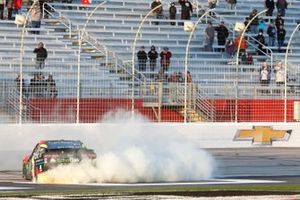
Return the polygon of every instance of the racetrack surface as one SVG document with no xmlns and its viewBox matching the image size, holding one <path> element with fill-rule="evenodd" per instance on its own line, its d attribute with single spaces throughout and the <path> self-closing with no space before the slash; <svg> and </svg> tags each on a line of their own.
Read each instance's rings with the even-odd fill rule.
<svg viewBox="0 0 300 200">
<path fill-rule="evenodd" d="M 242 184 L 259 184 L 263 183 L 274 184 L 300 184 L 300 148 L 247 148 L 243 149 L 206 149 L 216 160 L 218 165 L 215 174 L 215 179 L 196 182 L 166 183 L 136 184 L 98 184 L 66 185 L 44 184 L 34 184 L 22 179 L 20 170 L 1 170 L 0 175 L 0 192 L 17 191 L 57 191 L 72 190 L 109 189 L 136 190 L 152 187 L 161 189 L 165 188 L 166 189 L 174 187 L 193 187 L 195 186 L 208 187 L 213 184 L 219 185 Z M 186 194 L 188 196 L 202 196 L 204 195 L 203 191 Z M 218 194 L 228 196 L 226 192 Z M 247 195 L 247 193 L 240 193 L 243 195 Z M 152 194 L 143 194 L 146 196 Z M 170 192 L 168 195 L 172 195 Z"/>
</svg>

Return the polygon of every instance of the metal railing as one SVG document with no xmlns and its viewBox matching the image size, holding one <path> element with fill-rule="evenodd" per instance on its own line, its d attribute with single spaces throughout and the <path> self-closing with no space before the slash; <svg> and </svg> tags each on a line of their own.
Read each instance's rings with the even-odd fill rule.
<svg viewBox="0 0 300 200">
<path fill-rule="evenodd" d="M 113 61 L 112 61 L 115 67 L 115 71 L 116 73 L 120 70 L 124 72 L 126 73 L 124 74 L 132 75 L 131 73 L 131 69 L 127 69 L 129 68 L 127 66 L 131 67 L 131 66 L 128 60 L 124 60 L 118 57 L 118 55 L 114 52 L 110 50 L 104 45 L 98 41 L 95 37 L 91 36 L 89 33 L 85 32 L 84 32 L 83 36 L 83 40 L 91 45 L 98 51 L 104 54 L 106 58 L 106 62 L 108 65 L 108 58 L 111 57 L 112 57 Z M 135 68 L 136 74 L 141 74 L 141 77 L 135 76 L 135 78 L 140 84 L 148 79 L 142 74 L 138 72 Z"/>
<path fill-rule="evenodd" d="M 53 7 L 52 5 L 48 3 L 44 3 L 43 6 L 43 18 L 45 18 L 45 14 L 47 14 L 51 16 L 51 17 L 55 17 L 56 20 L 57 18 L 60 22 L 62 24 L 67 28 L 69 33 L 69 37 L 71 37 L 72 33 L 72 25 L 71 20 L 67 18 L 67 17 L 62 14 L 63 13 Z M 52 13 L 56 13 L 59 15 L 57 16 L 56 16 Z M 47 7 L 51 10 L 47 10 L 46 8 Z"/>
<path fill-rule="evenodd" d="M 6 100 L 6 105 L 9 109 L 12 116 L 16 116 L 20 113 L 20 109 L 21 109 L 22 117 L 22 122 L 32 122 L 31 119 L 32 115 L 33 116 L 32 112 L 37 112 L 38 114 L 38 122 L 43 122 L 41 121 L 42 113 L 41 115 L 41 110 L 33 106 L 25 95 L 25 93 L 22 98 L 23 99 L 22 102 L 23 103 L 21 107 L 19 105 L 19 100 L 20 96 L 18 91 L 17 88 L 10 88 L 9 91 L 8 96 Z"/>
<path fill-rule="evenodd" d="M 271 67 L 273 65 L 273 61 L 277 59 L 275 58 L 274 60 L 274 54 L 271 48 L 270 48 L 264 44 L 260 42 L 254 37 L 246 33 L 246 37 L 248 37 L 248 40 L 245 41 L 251 46 L 257 51 L 258 51 L 270 59 L 270 63 Z M 234 25 L 227 20 L 223 17 L 214 11 L 212 11 L 216 17 L 208 16 L 206 17 L 213 21 L 215 21 L 219 23 L 222 21 L 225 23 L 228 28 L 229 31 L 232 35 L 234 39 L 235 36 Z M 256 45 L 250 42 L 249 39 L 250 39 L 257 43 L 258 44 L 262 45 L 263 49 L 267 50 L 266 51 L 266 52 L 259 49 Z M 270 55 L 267 53 L 268 52 L 270 52 Z M 219 20 L 216 19 L 219 18 Z M 207 18 L 206 20 L 208 20 Z"/>
<path fill-rule="evenodd" d="M 185 101 L 185 83 L 167 82 L 154 82 L 143 85 L 142 90 L 140 96 L 146 104 L 152 107 L 172 106 L 175 108 L 180 107 L 183 109 Z M 197 84 L 192 83 L 188 83 L 187 96 L 187 109 L 195 111 L 204 121 L 215 121 L 216 118 L 215 115 L 214 105 L 208 100 L 206 96 L 202 95 L 203 91 L 201 92 Z"/>
</svg>

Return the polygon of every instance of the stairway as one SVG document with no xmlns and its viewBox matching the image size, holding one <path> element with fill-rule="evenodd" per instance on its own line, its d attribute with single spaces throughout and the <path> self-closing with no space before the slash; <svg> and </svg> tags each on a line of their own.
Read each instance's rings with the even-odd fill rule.
<svg viewBox="0 0 300 200">
<path fill-rule="evenodd" d="M 202 114 L 201 114 L 194 109 L 190 108 L 187 108 L 187 122 L 202 122 L 206 121 Z M 183 118 L 185 114 L 184 111 L 184 107 L 180 107 L 175 110 L 178 112 Z"/>
</svg>

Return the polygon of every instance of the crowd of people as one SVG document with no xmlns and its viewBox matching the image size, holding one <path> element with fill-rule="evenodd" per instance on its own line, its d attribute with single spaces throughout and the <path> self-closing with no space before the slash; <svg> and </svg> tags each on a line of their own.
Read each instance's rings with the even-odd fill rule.
<svg viewBox="0 0 300 200">
<path fill-rule="evenodd" d="M 176 4 L 178 3 L 181 8 L 181 12 L 180 14 L 181 18 L 179 19 L 184 20 L 190 20 L 193 12 L 193 8 L 192 3 L 188 0 L 180 0 L 177 2 L 171 2 L 170 7 L 169 5 L 168 15 L 164 13 L 164 9 L 162 4 L 160 0 L 155 0 L 151 3 L 151 7 L 150 8 L 153 12 L 153 13 L 156 17 L 156 19 L 161 19 L 168 18 L 172 20 L 176 20 L 177 12 Z M 174 25 L 177 24 L 173 21 L 171 21 L 170 25 Z M 155 24 L 159 24 L 158 20 Z"/>
<path fill-rule="evenodd" d="M 158 54 L 160 57 L 160 71 L 164 72 L 168 71 L 170 65 L 172 54 L 168 47 L 164 47 L 160 54 L 157 53 L 155 46 L 151 46 L 151 48 L 147 53 L 144 46 L 141 46 L 140 50 L 137 53 L 138 65 L 138 69 L 141 73 L 142 72 L 146 71 L 146 66 L 149 59 L 149 63 L 150 71 L 154 72 L 156 68 L 157 64 Z"/>
<path fill-rule="evenodd" d="M 266 13 L 267 18 L 257 17 L 258 11 L 254 8 L 250 14 L 245 19 L 244 23 L 245 27 L 248 26 L 246 32 L 254 34 L 254 41 L 250 41 L 257 44 L 257 55 L 264 55 L 268 53 L 266 47 L 274 47 L 277 40 L 278 52 L 284 52 L 283 48 L 285 44 L 286 32 L 284 25 L 284 18 L 288 4 L 286 0 L 277 0 L 276 3 L 272 0 L 265 0 L 264 3 L 265 7 L 268 9 Z M 228 30 L 222 21 L 217 27 L 213 26 L 212 22 L 208 22 L 204 34 L 206 38 L 204 50 L 207 51 L 214 51 L 213 46 L 216 31 L 217 37 L 218 46 L 217 51 L 219 50 L 223 51 L 225 49 L 221 47 L 228 44 L 232 46 L 228 48 L 228 55 L 232 55 L 233 47 L 232 42 L 235 42 L 239 40 L 238 36 L 234 41 L 233 37 L 228 39 Z M 236 0 L 226 0 L 228 4 L 230 9 L 235 9 L 237 2 Z M 209 8 L 216 8 L 216 0 L 208 0 Z M 276 7 L 277 9 L 277 14 L 276 18 L 273 18 L 273 12 Z M 247 49 L 248 45 L 241 44 L 242 50 Z M 265 33 L 269 36 L 267 41 L 265 37 Z M 252 22 L 249 24 L 250 20 Z"/>
<path fill-rule="evenodd" d="M 147 71 L 150 71 L 150 77 L 157 81 L 168 82 L 184 82 L 184 77 L 182 73 L 180 72 L 174 72 L 170 75 L 168 75 L 168 73 L 171 61 L 172 54 L 168 47 L 164 47 L 160 54 L 156 51 L 156 48 L 153 44 L 148 52 L 146 52 L 145 46 L 141 46 L 140 50 L 137 52 L 138 68 L 139 73 L 142 74 Z M 188 82 L 192 82 L 192 78 L 190 72 L 188 72 L 187 75 L 187 80 Z M 160 69 L 156 71 L 158 61 L 158 57 L 160 57 Z M 149 70 L 147 70 L 147 66 L 149 65 Z M 147 64 L 149 60 L 149 64 L 148 65 Z"/>
<path fill-rule="evenodd" d="M 58 94 L 58 92 L 56 88 L 56 84 L 54 79 L 52 75 L 50 73 L 47 79 L 45 77 L 42 73 L 36 73 L 30 80 L 28 85 L 28 81 L 23 78 L 22 79 L 22 90 L 23 96 L 31 98 L 56 98 Z M 21 76 L 19 75 L 18 75 L 15 80 L 16 85 L 17 87 L 17 91 L 20 91 L 21 80 Z"/>
<path fill-rule="evenodd" d="M 56 88 L 56 84 L 52 74 L 49 74 L 47 80 L 42 72 L 42 68 L 43 70 L 45 66 L 45 60 L 47 59 L 48 55 L 47 49 L 45 48 L 43 43 L 39 42 L 36 47 L 33 51 L 36 55 L 36 61 L 35 66 L 36 72 L 35 72 L 33 77 L 31 78 L 29 82 L 23 78 L 22 79 L 22 90 L 23 96 L 27 97 L 31 97 L 35 98 L 40 97 L 48 97 L 53 98 L 57 97 L 58 93 L 57 89 Z M 21 76 L 19 75 L 18 75 L 15 80 L 17 88 L 17 91 L 20 91 L 21 80 Z"/>
<path fill-rule="evenodd" d="M 5 18 L 9 20 L 13 20 L 13 14 L 18 14 L 20 9 L 21 9 L 22 4 L 22 0 L 0 0 L 0 19 L 2 20 L 6 19 Z M 5 7 L 7 11 L 7 15 L 5 17 Z"/>
<path fill-rule="evenodd" d="M 169 75 L 170 74 L 166 73 L 159 72 L 155 77 L 155 81 L 160 82 L 178 83 L 184 83 L 185 81 L 185 77 L 184 73 L 180 72 L 174 72 Z M 190 72 L 188 70 L 187 75 L 187 83 L 191 83 L 192 81 L 192 77 Z"/>
<path fill-rule="evenodd" d="M 267 87 L 271 82 L 272 78 L 273 75 L 277 86 L 284 86 L 285 82 L 286 81 L 290 81 L 289 79 L 285 80 L 286 76 L 286 73 L 285 68 L 282 62 L 280 61 L 277 63 L 273 66 L 269 65 L 267 62 L 263 62 L 261 67 L 259 70 L 259 79 L 262 86 L 266 87 L 261 91 L 264 93 L 269 93 L 269 91 Z M 280 92 L 280 90 L 275 90 L 275 92 Z"/>
</svg>

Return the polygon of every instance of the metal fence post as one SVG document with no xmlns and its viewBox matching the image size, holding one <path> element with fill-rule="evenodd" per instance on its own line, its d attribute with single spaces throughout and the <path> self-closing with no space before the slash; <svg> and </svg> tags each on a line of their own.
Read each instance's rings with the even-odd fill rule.
<svg viewBox="0 0 300 200">
<path fill-rule="evenodd" d="M 242 39 L 243 39 L 247 29 L 255 18 L 256 18 L 262 14 L 268 11 L 268 9 L 266 9 L 256 14 L 248 23 L 243 30 L 240 36 L 240 40 L 239 41 L 237 50 L 236 55 L 236 78 L 235 82 L 236 89 L 235 106 L 235 122 L 238 122 L 238 102 L 239 94 L 238 90 L 239 90 L 238 86 L 239 78 L 239 56 L 240 50 Z"/>
<path fill-rule="evenodd" d="M 38 1 L 39 0 L 35 0 L 26 14 L 24 23 L 22 27 L 21 37 L 20 46 L 20 72 L 19 70 L 20 78 L 20 83 L 19 94 L 20 92 L 19 99 L 19 122 L 21 125 L 22 121 L 23 103 L 23 68 L 24 50 L 24 39 L 25 31 L 28 19 L 31 12 L 31 11 Z"/>
<path fill-rule="evenodd" d="M 136 32 L 132 47 L 132 56 L 131 60 L 132 66 L 132 85 L 131 102 L 131 107 L 132 117 L 134 117 L 135 101 L 135 82 L 135 52 L 137 40 L 140 35 L 140 32 L 143 25 L 145 21 L 149 16 L 151 14 L 157 9 L 163 6 L 161 4 L 150 10 L 144 17 L 141 21 L 138 28 L 137 32 Z"/>
<path fill-rule="evenodd" d="M 291 43 L 295 33 L 299 30 L 300 26 L 300 24 L 298 24 L 293 31 L 290 37 L 286 48 L 285 57 L 284 65 L 285 69 L 285 73 L 284 94 L 284 121 L 286 124 L 287 120 L 287 74 L 288 70 L 287 72 L 288 64 L 288 54 L 290 49 Z"/>
<path fill-rule="evenodd" d="M 207 16 L 208 13 L 214 10 L 215 9 L 208 9 L 197 21 L 194 25 L 192 30 L 189 36 L 189 37 L 186 48 L 185 57 L 185 62 L 184 67 L 185 67 L 184 81 L 185 79 L 184 85 L 185 89 L 184 96 L 184 123 L 188 122 L 187 121 L 187 81 L 188 63 L 188 57 L 190 44 L 194 31 L 195 33 L 196 28 L 202 19 Z"/>
</svg>

